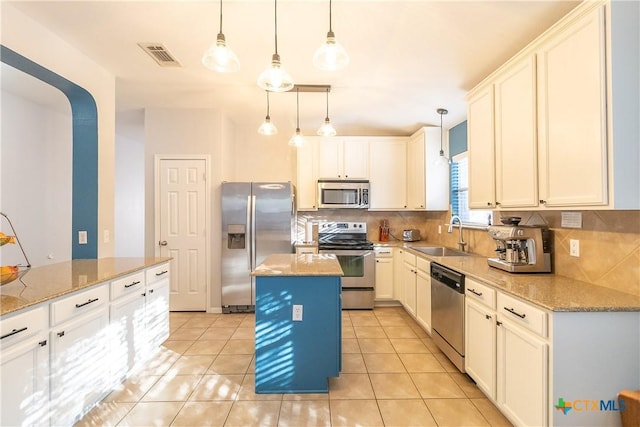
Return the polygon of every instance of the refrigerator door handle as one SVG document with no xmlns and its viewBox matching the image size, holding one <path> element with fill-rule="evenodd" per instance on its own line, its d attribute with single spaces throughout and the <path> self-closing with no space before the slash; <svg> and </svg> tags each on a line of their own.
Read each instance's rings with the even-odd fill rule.
<svg viewBox="0 0 640 427">
<path fill-rule="evenodd" d="M 252 249 L 250 262 L 252 271 L 256 266 L 257 268 L 256 261 L 256 255 L 257 251 L 256 244 L 256 196 L 252 195 L 250 200 L 251 210 L 251 231 L 250 240 L 251 244 L 250 245 Z"/>
<path fill-rule="evenodd" d="M 245 247 L 246 245 L 247 259 L 248 267 L 251 272 L 252 268 L 252 255 L 251 257 L 252 252 L 253 240 L 253 231 L 251 227 L 252 215 L 252 196 L 247 196 L 246 219 L 246 225 L 247 229 L 246 232 L 247 234 Z"/>
</svg>

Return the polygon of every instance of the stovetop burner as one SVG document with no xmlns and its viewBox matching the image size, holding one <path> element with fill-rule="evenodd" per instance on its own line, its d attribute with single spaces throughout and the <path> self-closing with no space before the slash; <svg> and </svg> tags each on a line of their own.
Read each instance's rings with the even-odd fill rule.
<svg viewBox="0 0 640 427">
<path fill-rule="evenodd" d="M 366 222 L 325 222 L 320 224 L 318 247 L 324 250 L 330 250 L 367 249 L 373 249 L 373 243 L 367 240 L 367 231 Z"/>
</svg>

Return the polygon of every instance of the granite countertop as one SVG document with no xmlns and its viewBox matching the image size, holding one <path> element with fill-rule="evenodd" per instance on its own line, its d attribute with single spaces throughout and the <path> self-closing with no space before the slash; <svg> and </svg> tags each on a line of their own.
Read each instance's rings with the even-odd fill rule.
<svg viewBox="0 0 640 427">
<path fill-rule="evenodd" d="M 12 282 L 0 286 L 0 316 L 34 305 L 122 276 L 168 261 L 172 258 L 102 258 L 100 259 L 90 259 L 74 260 L 32 268 L 21 274 L 21 278 Z"/>
<path fill-rule="evenodd" d="M 424 258 L 465 274 L 469 278 L 480 281 L 508 294 L 515 296 L 548 310 L 556 312 L 594 312 L 617 311 L 640 311 L 640 297 L 589 283 L 549 273 L 538 273 L 518 274 L 506 272 L 489 266 L 486 257 L 473 255 L 458 257 L 439 257 L 426 255 L 419 251 L 411 250 L 411 246 L 437 246 L 423 241 L 419 242 L 396 242 L 374 242 L 375 245 L 401 247 L 420 257 Z"/>
<path fill-rule="evenodd" d="M 338 261 L 336 256 L 332 254 L 272 254 L 265 259 L 251 274 L 254 276 L 343 276 L 343 272 Z"/>
</svg>

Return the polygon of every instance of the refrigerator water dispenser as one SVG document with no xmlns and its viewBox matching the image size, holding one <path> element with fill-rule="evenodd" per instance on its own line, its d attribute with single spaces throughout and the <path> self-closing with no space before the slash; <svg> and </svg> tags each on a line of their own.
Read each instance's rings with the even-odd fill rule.
<svg viewBox="0 0 640 427">
<path fill-rule="evenodd" d="M 228 237 L 227 241 L 227 245 L 228 249 L 246 249 L 246 233 L 244 224 L 229 224 L 227 230 Z"/>
</svg>

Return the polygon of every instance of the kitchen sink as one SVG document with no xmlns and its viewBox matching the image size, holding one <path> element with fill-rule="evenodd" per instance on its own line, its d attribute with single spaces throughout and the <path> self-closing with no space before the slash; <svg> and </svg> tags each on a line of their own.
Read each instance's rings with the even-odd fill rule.
<svg viewBox="0 0 640 427">
<path fill-rule="evenodd" d="M 430 247 L 432 246 L 411 246 L 410 248 L 428 255 L 440 257 L 463 256 L 468 256 L 468 254 L 464 252 L 446 247 L 436 246 Z"/>
</svg>

